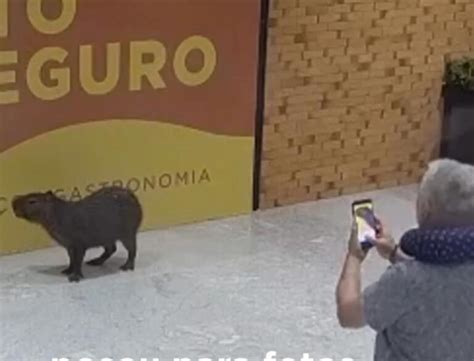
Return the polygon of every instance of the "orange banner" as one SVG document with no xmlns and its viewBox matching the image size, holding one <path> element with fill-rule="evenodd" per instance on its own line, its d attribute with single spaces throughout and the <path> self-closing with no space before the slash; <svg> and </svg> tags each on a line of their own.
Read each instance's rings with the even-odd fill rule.
<svg viewBox="0 0 474 361">
<path fill-rule="evenodd" d="M 45 244 L 34 231 L 25 231 L 29 226 L 14 219 L 9 204 L 14 194 L 50 189 L 70 200 L 78 199 L 102 186 L 118 184 L 134 189 L 144 204 L 146 216 L 144 227 L 149 228 L 242 213 L 251 211 L 253 151 L 256 106 L 260 4 L 259 0 L 120 0 L 108 1 L 86 0 L 0 0 L 0 252 L 35 248 Z"/>
</svg>

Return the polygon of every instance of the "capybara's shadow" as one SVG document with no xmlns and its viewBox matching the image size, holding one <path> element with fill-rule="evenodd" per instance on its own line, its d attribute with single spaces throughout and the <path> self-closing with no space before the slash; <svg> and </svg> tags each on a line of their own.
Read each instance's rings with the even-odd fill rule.
<svg viewBox="0 0 474 361">
<path fill-rule="evenodd" d="M 91 266 L 86 264 L 87 259 L 82 266 L 82 271 L 84 275 L 84 280 L 97 278 L 109 276 L 121 272 L 120 268 L 125 262 L 127 258 L 119 257 L 115 257 L 108 260 L 104 265 L 100 266 Z M 32 272 L 48 276 L 51 276 L 63 278 L 67 280 L 67 276 L 61 273 L 69 265 L 65 264 L 63 265 L 48 266 L 46 265 L 33 265 L 28 267 Z"/>
</svg>

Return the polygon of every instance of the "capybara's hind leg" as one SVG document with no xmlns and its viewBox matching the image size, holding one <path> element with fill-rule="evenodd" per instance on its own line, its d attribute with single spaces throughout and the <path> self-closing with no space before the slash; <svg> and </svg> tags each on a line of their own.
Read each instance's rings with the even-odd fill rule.
<svg viewBox="0 0 474 361">
<path fill-rule="evenodd" d="M 121 240 L 125 248 L 127 249 L 128 253 L 128 258 L 124 265 L 123 265 L 119 268 L 124 271 L 133 270 L 134 270 L 136 254 L 137 250 L 135 249 L 137 248 L 136 243 L 136 236 L 134 235 L 126 239 Z"/>
<path fill-rule="evenodd" d="M 104 246 L 104 251 L 102 255 L 87 262 L 86 263 L 86 264 L 94 266 L 98 266 L 103 265 L 105 261 L 106 261 L 116 252 L 117 248 L 115 243 L 113 243 L 108 245 Z"/>
</svg>

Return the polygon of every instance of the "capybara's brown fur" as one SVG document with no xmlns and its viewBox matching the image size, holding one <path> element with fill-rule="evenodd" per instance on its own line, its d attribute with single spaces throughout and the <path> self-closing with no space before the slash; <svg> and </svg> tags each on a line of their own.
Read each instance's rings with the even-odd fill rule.
<svg viewBox="0 0 474 361">
<path fill-rule="evenodd" d="M 133 270 L 136 254 L 136 238 L 143 216 L 141 205 L 133 192 L 127 189 L 118 187 L 107 187 L 93 193 L 78 202 L 66 201 L 58 197 L 51 192 L 41 193 L 33 193 L 15 197 L 12 204 L 15 215 L 20 218 L 41 225 L 55 241 L 68 250 L 70 266 L 62 272 L 72 281 L 77 282 L 83 277 L 81 269 L 86 249 L 103 246 L 105 250 L 101 256 L 86 263 L 92 265 L 102 265 L 116 250 L 116 242 L 120 240 L 128 252 L 128 258 L 121 270 Z"/>
</svg>

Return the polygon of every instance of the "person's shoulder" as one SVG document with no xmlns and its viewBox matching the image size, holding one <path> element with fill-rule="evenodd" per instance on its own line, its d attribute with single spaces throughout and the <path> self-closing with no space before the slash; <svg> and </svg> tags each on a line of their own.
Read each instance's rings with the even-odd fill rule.
<svg viewBox="0 0 474 361">
<path fill-rule="evenodd" d="M 420 270 L 424 268 L 424 265 L 420 262 L 416 260 L 404 260 L 390 265 L 387 269 L 388 272 L 399 273 L 397 274 L 407 275 L 411 274 L 413 271 Z"/>
<path fill-rule="evenodd" d="M 431 278 L 436 271 L 433 266 L 414 260 L 406 260 L 389 266 L 386 271 L 383 277 L 397 279 L 400 281 L 408 283 L 414 286 L 422 285 L 430 278 Z"/>
<path fill-rule="evenodd" d="M 453 263 L 451 264 L 433 264 L 412 259 L 399 262 L 389 267 L 402 273 L 412 274 L 414 272 L 424 273 L 443 272 L 456 272 L 461 271 L 474 272 L 474 262 L 466 262 L 458 264 Z"/>
<path fill-rule="evenodd" d="M 448 281 L 453 278 L 474 278 L 474 262 L 466 263 L 458 265 L 436 265 L 422 262 L 415 260 L 408 260 L 406 261 L 400 262 L 389 267 L 386 272 L 386 277 L 395 278 L 401 280 L 414 286 L 423 288 L 433 282 L 437 283 L 445 279 Z"/>
</svg>

